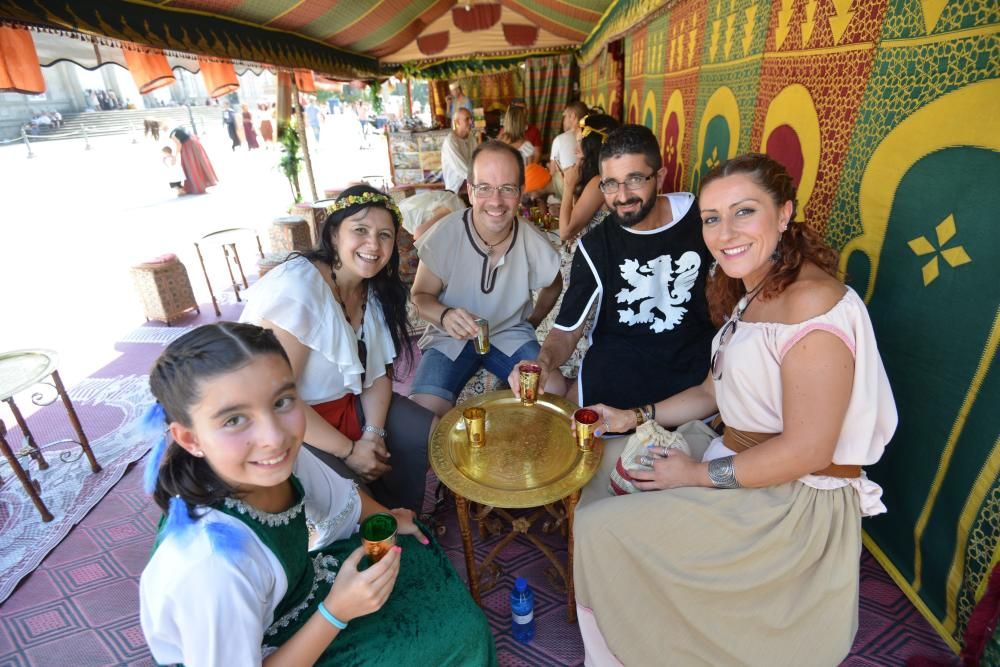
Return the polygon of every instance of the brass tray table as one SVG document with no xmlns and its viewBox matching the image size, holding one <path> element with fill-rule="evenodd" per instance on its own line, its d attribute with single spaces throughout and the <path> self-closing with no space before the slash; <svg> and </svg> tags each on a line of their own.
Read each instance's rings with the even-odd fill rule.
<svg viewBox="0 0 1000 667">
<path fill-rule="evenodd" d="M 521 533 L 547 557 L 565 586 L 567 594 L 567 619 L 572 623 L 576 620 L 573 581 L 573 516 L 582 489 L 600 466 L 603 444 L 597 437 L 593 451 L 583 452 L 577 446 L 571 428 L 572 415 L 577 406 L 561 397 L 543 393 L 533 407 L 524 407 L 510 390 L 488 392 L 455 407 L 441 419 L 431 438 L 428 451 L 431 465 L 438 477 L 455 495 L 470 592 L 479 604 L 481 579 L 486 578 L 485 587 L 495 585 L 500 570 L 493 562 L 502 549 Z M 568 557 L 565 568 L 545 544 L 528 530 L 541 517 L 547 517 L 549 526 L 563 531 L 567 538 Z M 468 443 L 462 412 L 473 405 L 486 408 L 486 444 L 474 449 Z M 509 524 L 509 531 L 478 566 L 475 562 L 469 520 L 470 516 L 477 521 L 481 538 L 492 532 L 499 532 L 503 523 Z M 528 516 L 512 516 L 506 509 L 539 508 Z"/>
</svg>

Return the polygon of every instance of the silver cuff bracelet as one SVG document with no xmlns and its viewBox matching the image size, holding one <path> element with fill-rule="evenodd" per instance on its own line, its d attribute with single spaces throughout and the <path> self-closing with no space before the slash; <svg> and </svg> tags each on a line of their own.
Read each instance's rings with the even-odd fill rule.
<svg viewBox="0 0 1000 667">
<path fill-rule="evenodd" d="M 708 463 L 708 475 L 714 487 L 725 489 L 741 488 L 742 486 L 735 475 L 734 456 L 729 456 L 713 460 Z"/>
</svg>

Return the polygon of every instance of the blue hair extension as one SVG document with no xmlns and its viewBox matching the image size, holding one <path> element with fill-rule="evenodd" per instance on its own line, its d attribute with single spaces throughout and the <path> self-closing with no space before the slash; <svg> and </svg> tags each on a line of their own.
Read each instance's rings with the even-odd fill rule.
<svg viewBox="0 0 1000 667">
<path fill-rule="evenodd" d="M 168 438 L 165 430 L 166 424 L 166 414 L 160 402 L 154 402 L 141 419 L 139 428 L 144 437 L 149 439 L 158 438 L 153 445 L 144 470 L 143 487 L 146 493 L 151 494 L 155 491 L 159 469 L 168 445 Z"/>
<path fill-rule="evenodd" d="M 186 502 L 178 495 L 170 498 L 166 522 L 162 529 L 164 534 L 186 542 L 192 537 L 192 529 L 195 525 L 195 521 L 190 516 Z"/>
</svg>

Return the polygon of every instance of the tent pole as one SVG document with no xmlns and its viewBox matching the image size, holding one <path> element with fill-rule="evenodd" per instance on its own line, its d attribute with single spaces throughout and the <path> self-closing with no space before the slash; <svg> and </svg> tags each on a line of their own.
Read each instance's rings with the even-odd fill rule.
<svg viewBox="0 0 1000 667">
<path fill-rule="evenodd" d="M 307 135 L 305 120 L 298 88 L 293 75 L 292 80 L 292 87 L 295 103 L 297 119 L 297 130 L 299 134 L 300 142 L 303 148 L 303 156 L 306 169 L 306 173 L 312 197 L 311 201 L 315 202 L 318 198 L 313 173 Z"/>
</svg>

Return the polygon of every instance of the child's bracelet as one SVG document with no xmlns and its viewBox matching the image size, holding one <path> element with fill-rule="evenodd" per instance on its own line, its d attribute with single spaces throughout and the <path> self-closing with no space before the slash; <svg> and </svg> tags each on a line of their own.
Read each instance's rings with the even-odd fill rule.
<svg viewBox="0 0 1000 667">
<path fill-rule="evenodd" d="M 340 630 L 346 629 L 348 623 L 340 620 L 336 617 L 328 610 L 326 608 L 322 601 L 320 601 L 317 608 L 318 612 L 322 615 L 325 620 Z"/>
</svg>

